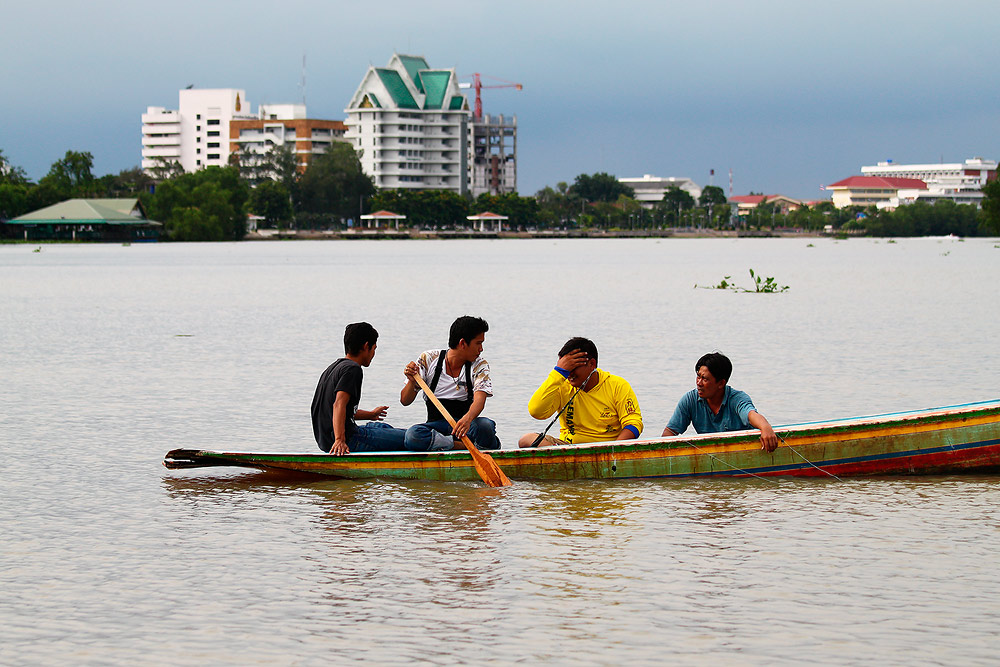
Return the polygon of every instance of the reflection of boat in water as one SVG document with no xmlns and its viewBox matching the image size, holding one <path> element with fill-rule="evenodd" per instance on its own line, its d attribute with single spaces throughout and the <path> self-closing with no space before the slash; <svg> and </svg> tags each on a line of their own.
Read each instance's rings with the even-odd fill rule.
<svg viewBox="0 0 1000 667">
<path fill-rule="evenodd" d="M 498 450 L 490 453 L 509 478 L 551 480 L 673 477 L 822 476 L 908 475 L 1000 471 L 1000 400 L 935 409 L 776 427 L 782 442 L 772 454 L 761 450 L 757 431 L 748 431 L 527 449 Z M 444 452 L 353 454 L 341 457 L 324 454 L 248 453 L 186 449 L 168 451 L 163 464 L 169 468 L 228 466 L 301 471 L 351 479 L 380 478 L 474 481 L 480 479 L 467 451 Z"/>
</svg>

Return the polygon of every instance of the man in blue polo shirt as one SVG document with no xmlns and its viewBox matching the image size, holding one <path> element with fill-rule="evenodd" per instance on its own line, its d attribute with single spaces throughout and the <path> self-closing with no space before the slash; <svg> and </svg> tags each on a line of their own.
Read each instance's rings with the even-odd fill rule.
<svg viewBox="0 0 1000 667">
<path fill-rule="evenodd" d="M 683 433 L 691 423 L 698 433 L 707 433 L 744 430 L 752 428 L 760 429 L 761 448 L 771 453 L 778 447 L 778 438 L 768 421 L 758 412 L 747 394 L 729 387 L 728 383 L 732 370 L 732 362 L 725 356 L 717 352 L 704 355 L 695 363 L 696 377 L 696 388 L 682 396 L 662 435 L 671 436 Z"/>
</svg>

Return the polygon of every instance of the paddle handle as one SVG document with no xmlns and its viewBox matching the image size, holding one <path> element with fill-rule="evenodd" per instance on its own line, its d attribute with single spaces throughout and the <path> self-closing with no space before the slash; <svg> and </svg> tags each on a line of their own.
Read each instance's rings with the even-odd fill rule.
<svg viewBox="0 0 1000 667">
<path fill-rule="evenodd" d="M 414 380 L 432 403 L 438 410 L 454 430 L 457 424 L 456 420 L 452 417 L 445 407 L 432 391 L 418 372 L 413 377 Z M 467 436 L 462 436 L 461 439 L 467 449 L 479 451 Z"/>
</svg>

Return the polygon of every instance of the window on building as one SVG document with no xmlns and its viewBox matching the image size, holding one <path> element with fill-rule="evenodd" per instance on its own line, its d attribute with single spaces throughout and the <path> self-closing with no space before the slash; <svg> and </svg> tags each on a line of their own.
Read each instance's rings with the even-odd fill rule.
<svg viewBox="0 0 1000 667">
<path fill-rule="evenodd" d="M 197 137 L 196 139 L 196 143 L 201 143 L 201 137 Z"/>
<path fill-rule="evenodd" d="M 216 137 L 220 136 L 220 131 L 208 131 L 206 136 L 212 137 Z"/>
<path fill-rule="evenodd" d="M 201 154 L 201 149 L 199 148 L 196 149 L 196 154 Z"/>
<path fill-rule="evenodd" d="M 221 145 L 217 142 L 211 142 L 207 144 L 208 149 L 209 148 L 219 148 L 220 146 Z"/>
<path fill-rule="evenodd" d="M 208 119 L 207 121 L 207 125 L 219 125 L 220 123 L 220 119 Z"/>
<path fill-rule="evenodd" d="M 196 114 L 196 120 L 200 120 L 201 118 L 201 114 Z"/>
<path fill-rule="evenodd" d="M 196 131 L 200 132 L 201 131 L 201 127 L 200 125 L 196 125 Z"/>
<path fill-rule="evenodd" d="M 207 157 L 208 159 L 213 160 L 218 160 L 219 158 L 219 154 L 208 154 Z"/>
</svg>

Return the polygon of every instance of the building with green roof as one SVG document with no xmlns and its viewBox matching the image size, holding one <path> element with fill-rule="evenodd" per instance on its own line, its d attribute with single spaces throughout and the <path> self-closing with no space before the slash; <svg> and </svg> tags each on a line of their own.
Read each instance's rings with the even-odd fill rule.
<svg viewBox="0 0 1000 667">
<path fill-rule="evenodd" d="M 469 147 L 471 143 L 472 115 L 467 98 L 462 94 L 454 69 L 432 69 L 422 56 L 394 54 L 385 68 L 370 66 L 344 112 L 348 114 L 346 138 L 352 142 L 358 152 L 362 167 L 379 188 L 445 190 L 466 194 L 469 190 Z"/>
<path fill-rule="evenodd" d="M 136 198 L 118 199 L 72 199 L 34 211 L 5 222 L 8 232 L 27 241 L 36 240 L 140 241 L 157 241 L 163 224 L 147 219 L 140 201 Z"/>
</svg>

